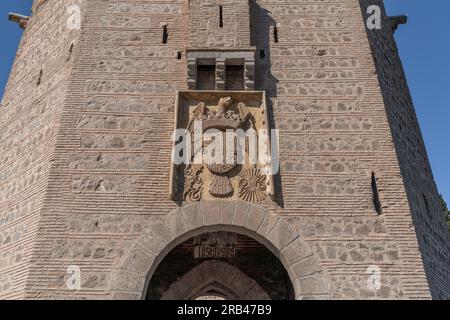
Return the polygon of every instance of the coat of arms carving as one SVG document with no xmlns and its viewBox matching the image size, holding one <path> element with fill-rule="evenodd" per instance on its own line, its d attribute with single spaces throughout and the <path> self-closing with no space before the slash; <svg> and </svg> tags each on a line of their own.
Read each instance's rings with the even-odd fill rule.
<svg viewBox="0 0 450 320">
<path fill-rule="evenodd" d="M 187 91 L 178 93 L 176 109 L 174 142 L 172 158 L 171 195 L 173 200 L 182 201 L 194 201 L 220 199 L 239 199 L 244 201 L 256 203 L 265 201 L 273 196 L 273 180 L 274 168 L 277 164 L 273 156 L 274 139 L 277 137 L 269 131 L 264 92 L 225 92 Z"/>
</svg>

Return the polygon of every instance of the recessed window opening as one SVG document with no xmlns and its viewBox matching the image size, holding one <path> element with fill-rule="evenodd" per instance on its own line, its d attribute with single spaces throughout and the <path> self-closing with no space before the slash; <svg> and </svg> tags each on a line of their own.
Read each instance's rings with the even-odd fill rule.
<svg viewBox="0 0 450 320">
<path fill-rule="evenodd" d="M 226 68 L 226 90 L 230 90 L 241 91 L 245 90 L 244 75 L 244 66 L 242 65 L 227 65 Z"/>
<path fill-rule="evenodd" d="M 168 32 L 168 28 L 167 26 L 163 26 L 163 41 L 162 39 L 163 44 L 167 44 L 169 35 Z"/>
<path fill-rule="evenodd" d="M 72 42 L 69 48 L 69 53 L 68 60 L 70 60 L 73 52 L 74 46 L 74 45 Z"/>
<path fill-rule="evenodd" d="M 379 195 L 378 185 L 377 184 L 377 180 L 374 172 L 372 172 L 372 181 L 371 183 L 373 195 L 373 201 L 374 207 L 378 215 L 380 215 L 384 212 L 382 212 L 382 207 Z"/>
<path fill-rule="evenodd" d="M 216 69 L 215 65 L 198 65 L 197 68 L 197 90 L 215 90 L 215 87 Z"/>
<path fill-rule="evenodd" d="M 265 51 L 264 50 L 260 50 L 260 58 L 263 59 L 265 58 Z"/>
<path fill-rule="evenodd" d="M 276 26 L 275 25 L 273 33 L 274 37 L 275 44 L 276 43 L 280 42 L 279 41 L 278 34 L 278 27 Z"/>
<path fill-rule="evenodd" d="M 42 83 L 43 72 L 42 68 L 39 73 L 38 79 L 36 83 L 38 86 Z"/>
<path fill-rule="evenodd" d="M 219 24 L 220 28 L 223 28 L 224 25 L 223 20 L 223 6 L 221 6 L 223 5 L 219 6 L 219 17 L 220 21 Z"/>
<path fill-rule="evenodd" d="M 431 212 L 430 208 L 429 203 L 424 193 L 422 196 L 423 197 L 426 213 L 430 218 L 431 216 Z"/>
</svg>

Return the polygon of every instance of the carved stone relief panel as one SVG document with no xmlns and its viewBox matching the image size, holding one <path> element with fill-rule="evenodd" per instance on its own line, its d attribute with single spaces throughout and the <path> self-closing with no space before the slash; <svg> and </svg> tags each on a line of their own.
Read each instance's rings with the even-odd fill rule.
<svg viewBox="0 0 450 320">
<path fill-rule="evenodd" d="M 175 131 L 172 157 L 171 180 L 171 196 L 174 201 L 195 201 L 221 199 L 240 200 L 253 203 L 259 203 L 271 199 L 274 193 L 273 186 L 273 150 L 272 142 L 275 136 L 269 129 L 264 92 L 201 91 L 183 91 L 178 93 L 175 110 Z"/>
</svg>

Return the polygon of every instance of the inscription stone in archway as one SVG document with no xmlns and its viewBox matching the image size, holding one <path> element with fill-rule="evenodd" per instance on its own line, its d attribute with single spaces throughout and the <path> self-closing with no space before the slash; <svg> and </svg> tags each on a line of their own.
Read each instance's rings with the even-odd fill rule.
<svg viewBox="0 0 450 320">
<path fill-rule="evenodd" d="M 193 238 L 193 242 L 194 258 L 231 258 L 235 257 L 236 253 L 237 238 L 237 234 L 233 233 L 225 232 L 214 232 L 210 233 L 207 233 Z"/>
</svg>

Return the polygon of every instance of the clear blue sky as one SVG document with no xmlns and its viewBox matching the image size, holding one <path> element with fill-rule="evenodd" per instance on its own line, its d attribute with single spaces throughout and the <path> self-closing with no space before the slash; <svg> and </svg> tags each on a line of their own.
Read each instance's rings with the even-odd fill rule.
<svg viewBox="0 0 450 320">
<path fill-rule="evenodd" d="M 435 177 L 440 191 L 450 205 L 450 136 L 449 132 L 450 124 L 450 0 L 434 0 L 430 1 L 418 0 L 385 0 L 389 15 L 394 15 L 407 13 L 409 17 L 408 25 L 400 27 L 396 34 L 397 41 L 422 130 Z M 0 0 L 0 37 L 2 44 L 0 48 L 0 95 L 2 94 L 15 54 L 21 34 L 21 30 L 16 24 L 8 22 L 7 15 L 10 11 L 29 14 L 32 0 Z"/>
</svg>

